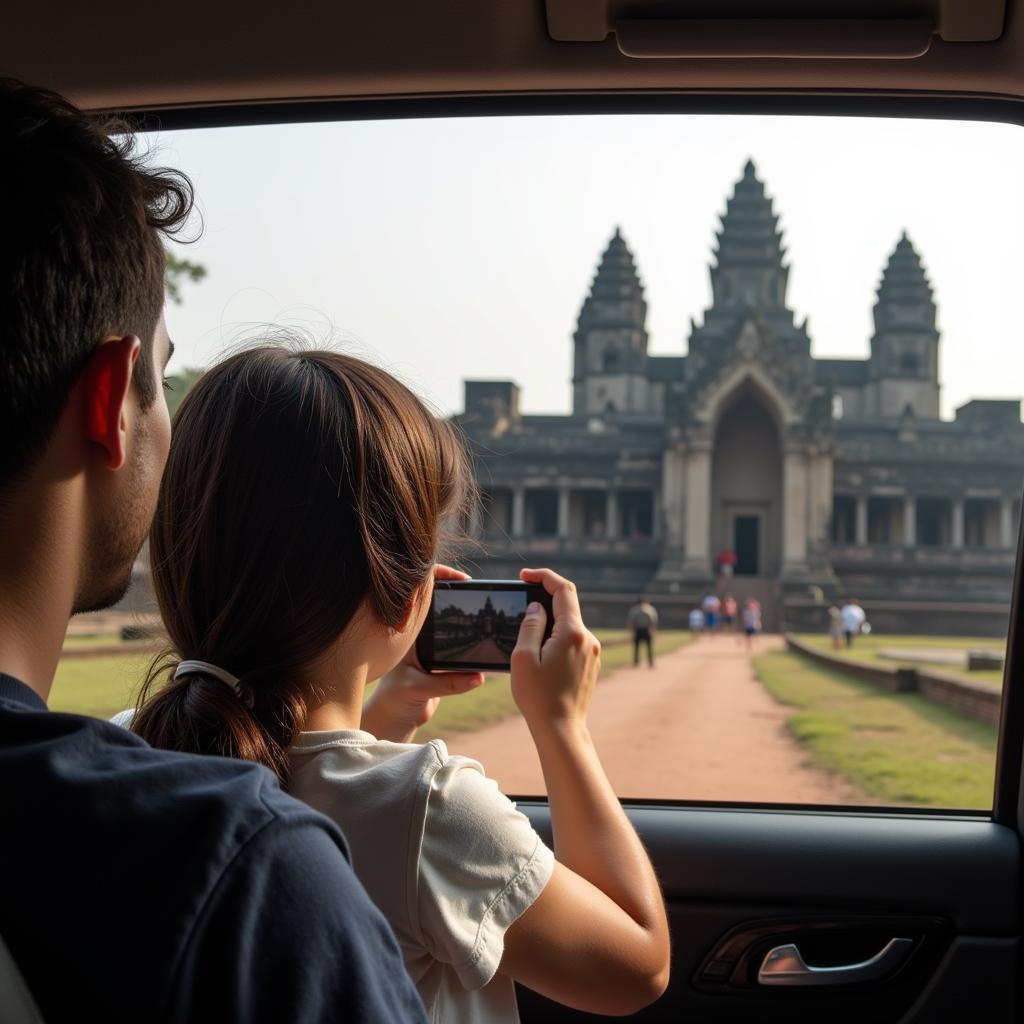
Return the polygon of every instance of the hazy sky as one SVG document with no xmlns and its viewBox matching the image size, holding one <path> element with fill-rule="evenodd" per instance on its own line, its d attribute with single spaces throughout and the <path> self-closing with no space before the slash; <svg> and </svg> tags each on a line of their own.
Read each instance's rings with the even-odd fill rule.
<svg viewBox="0 0 1024 1024">
<path fill-rule="evenodd" d="M 186 290 L 184 306 L 169 308 L 168 321 L 177 349 L 173 367 L 203 365 L 266 322 L 302 327 L 392 369 L 444 412 L 461 410 L 463 378 L 511 378 L 521 384 L 526 412 L 570 409 L 571 335 L 599 257 L 616 225 L 620 225 L 645 282 L 652 353 L 685 353 L 690 317 L 700 319 L 711 298 L 707 270 L 719 216 L 747 157 L 753 157 L 778 212 L 791 267 L 789 301 L 799 320 L 807 315 L 816 356 L 866 356 L 874 295 L 884 263 L 905 227 L 922 257 L 938 301 L 944 414 L 970 397 L 1015 397 L 1024 394 L 1019 297 L 1024 290 L 1024 132 L 1013 126 L 930 121 L 658 115 L 392 121 L 166 132 L 155 139 L 162 160 L 188 171 L 196 185 L 206 230 L 183 254 L 206 263 L 210 277 Z"/>
</svg>

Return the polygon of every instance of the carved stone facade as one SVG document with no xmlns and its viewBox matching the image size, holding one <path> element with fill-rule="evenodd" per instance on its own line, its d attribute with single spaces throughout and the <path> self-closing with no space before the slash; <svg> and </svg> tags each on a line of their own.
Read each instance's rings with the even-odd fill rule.
<svg viewBox="0 0 1024 1024">
<path fill-rule="evenodd" d="M 870 355 L 867 359 L 815 359 L 806 320 L 799 323 L 787 303 L 787 267 L 776 213 L 750 161 L 727 203 L 710 272 L 713 301 L 700 324 L 692 323 L 686 356 L 649 356 L 644 289 L 625 239 L 617 228 L 602 257 L 574 335 L 573 412 L 565 416 L 522 416 L 517 385 L 506 381 L 467 381 L 465 412 L 457 418 L 475 450 L 484 511 L 474 526 L 483 550 L 473 556 L 480 574 L 505 577 L 527 563 L 548 563 L 576 579 L 596 621 L 616 622 L 622 607 L 642 591 L 658 595 L 659 605 L 677 622 L 702 592 L 715 587 L 762 598 L 770 625 L 821 626 L 822 602 L 846 593 L 860 598 L 879 627 L 920 631 L 998 632 L 1005 626 L 1024 473 L 1024 438 L 1019 401 L 969 401 L 950 422 L 939 418 L 937 306 L 920 259 L 905 232 L 889 258 L 877 295 Z M 716 576 L 720 556 L 729 550 L 737 559 L 733 578 Z"/>
</svg>

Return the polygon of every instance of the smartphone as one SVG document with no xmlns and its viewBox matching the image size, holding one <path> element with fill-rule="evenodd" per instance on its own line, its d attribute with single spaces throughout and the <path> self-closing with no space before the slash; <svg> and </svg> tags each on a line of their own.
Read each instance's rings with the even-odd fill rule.
<svg viewBox="0 0 1024 1024">
<path fill-rule="evenodd" d="M 422 666 L 429 671 L 442 670 L 507 672 L 510 668 L 510 659 L 528 603 L 538 601 L 547 611 L 545 639 L 551 635 L 553 620 L 551 596 L 540 585 L 513 580 L 470 580 L 460 581 L 436 580 L 434 586 L 432 605 L 416 643 L 417 656 Z"/>
</svg>

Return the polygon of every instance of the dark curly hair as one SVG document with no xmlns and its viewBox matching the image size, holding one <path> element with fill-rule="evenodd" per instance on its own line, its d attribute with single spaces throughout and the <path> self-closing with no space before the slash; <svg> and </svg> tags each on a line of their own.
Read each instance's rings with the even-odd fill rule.
<svg viewBox="0 0 1024 1024">
<path fill-rule="evenodd" d="M 174 235 L 185 225 L 193 206 L 193 188 L 186 176 L 174 170 L 148 167 L 136 153 L 132 133 L 125 122 L 90 117 L 54 93 L 0 77 L 0 201 L 3 229 L 0 235 L 0 437 L 0 495 L 27 470 L 48 441 L 75 382 L 98 345 L 110 335 L 138 335 L 143 345 L 134 379 L 144 409 L 157 397 L 153 364 L 153 337 L 164 303 L 165 255 L 161 236 Z"/>
</svg>

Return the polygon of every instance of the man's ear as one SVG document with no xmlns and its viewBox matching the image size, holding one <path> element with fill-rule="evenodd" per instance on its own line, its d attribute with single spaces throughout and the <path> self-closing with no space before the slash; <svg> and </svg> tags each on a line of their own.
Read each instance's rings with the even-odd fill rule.
<svg viewBox="0 0 1024 1024">
<path fill-rule="evenodd" d="M 90 358 L 83 375 L 85 422 L 86 435 L 89 441 L 98 445 L 104 450 L 107 469 L 118 470 L 126 463 L 127 419 L 125 408 L 135 363 L 141 351 L 141 340 L 134 335 L 107 340 L 99 346 Z"/>
</svg>

